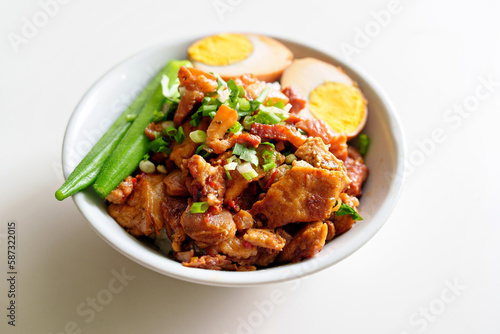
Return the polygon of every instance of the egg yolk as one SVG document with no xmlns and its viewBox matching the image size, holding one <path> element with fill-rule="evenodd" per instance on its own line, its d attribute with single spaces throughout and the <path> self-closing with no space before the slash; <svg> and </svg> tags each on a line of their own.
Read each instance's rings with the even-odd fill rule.
<svg viewBox="0 0 500 334">
<path fill-rule="evenodd" d="M 208 65 L 217 66 L 229 65 L 246 59 L 253 51 L 253 44 L 245 35 L 239 34 L 219 34 L 202 39 L 191 46 L 188 50 L 188 54 L 192 60 L 201 62 Z"/>
<path fill-rule="evenodd" d="M 316 118 L 323 119 L 334 131 L 345 134 L 353 133 L 358 127 L 365 117 L 365 111 L 366 103 L 361 93 L 357 88 L 352 86 L 334 82 L 327 82 L 317 87 L 310 93 L 309 100 L 309 109 Z"/>
</svg>

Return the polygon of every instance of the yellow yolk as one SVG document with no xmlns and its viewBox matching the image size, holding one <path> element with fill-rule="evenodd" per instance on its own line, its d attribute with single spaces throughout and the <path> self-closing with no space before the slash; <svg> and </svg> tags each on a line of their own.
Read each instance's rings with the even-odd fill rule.
<svg viewBox="0 0 500 334">
<path fill-rule="evenodd" d="M 219 34 L 202 39 L 191 46 L 188 50 L 189 55 L 193 60 L 201 62 L 208 65 L 217 66 L 229 65 L 246 59 L 253 51 L 253 45 L 247 37 L 241 34 Z"/>
<path fill-rule="evenodd" d="M 309 109 L 316 118 L 324 120 L 334 131 L 345 134 L 351 134 L 356 130 L 364 118 L 366 110 L 366 103 L 361 93 L 357 88 L 352 86 L 334 82 L 327 82 L 317 87 L 310 93 L 309 100 Z"/>
</svg>

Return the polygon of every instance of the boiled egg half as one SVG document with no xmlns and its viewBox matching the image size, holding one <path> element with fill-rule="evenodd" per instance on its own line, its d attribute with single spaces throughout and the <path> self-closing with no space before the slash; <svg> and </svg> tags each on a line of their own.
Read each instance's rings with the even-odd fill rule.
<svg viewBox="0 0 500 334">
<path fill-rule="evenodd" d="M 278 80 L 284 70 L 292 63 L 293 55 L 291 51 L 284 45 L 275 39 L 261 35 L 253 34 L 222 33 L 204 38 L 191 45 L 188 50 L 188 56 L 193 65 L 198 68 L 208 72 L 218 73 L 225 80 L 235 78 L 247 73 L 251 73 L 255 75 L 257 79 L 270 82 Z"/>
<path fill-rule="evenodd" d="M 302 117 L 322 119 L 335 131 L 346 135 L 348 139 L 355 137 L 365 125 L 368 113 L 366 100 L 354 81 L 343 71 L 339 68 L 330 64 L 314 58 L 295 59 L 292 64 L 283 72 L 281 80 L 282 87 L 294 86 L 298 91 L 307 101 L 305 108 L 298 114 Z"/>
</svg>

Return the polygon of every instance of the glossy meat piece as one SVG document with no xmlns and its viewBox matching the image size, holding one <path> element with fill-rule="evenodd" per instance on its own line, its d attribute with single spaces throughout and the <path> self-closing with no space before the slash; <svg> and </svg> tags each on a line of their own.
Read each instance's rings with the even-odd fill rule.
<svg viewBox="0 0 500 334">
<path fill-rule="evenodd" d="M 335 236 L 341 235 L 351 229 L 355 222 L 350 215 L 336 216 L 334 211 L 329 218 L 333 223 L 335 228 Z M 357 210 L 357 208 L 359 205 L 359 200 L 355 197 L 351 196 L 346 193 L 341 193 L 339 197 L 342 202 L 352 207 Z"/>
<path fill-rule="evenodd" d="M 276 250 L 281 250 L 285 246 L 286 240 L 271 230 L 265 229 L 256 229 L 252 228 L 252 229 L 247 230 L 245 234 L 243 235 L 243 239 L 248 242 L 252 245 L 265 248 Z"/>
<path fill-rule="evenodd" d="M 230 108 L 223 104 L 216 113 L 214 118 L 211 122 L 207 130 L 207 145 L 214 150 L 215 154 L 221 154 L 233 146 L 234 146 L 234 142 L 224 137 L 227 131 L 236 123 L 238 119 L 238 115 L 235 109 Z"/>
<path fill-rule="evenodd" d="M 197 268 L 215 270 L 236 270 L 236 266 L 224 255 L 218 254 L 214 256 L 208 255 L 204 255 L 200 257 L 192 257 L 189 262 L 182 262 L 182 266 Z"/>
<path fill-rule="evenodd" d="M 280 124 L 276 124 L 272 125 L 268 124 L 253 123 L 251 129 L 251 133 L 263 138 L 275 140 L 287 141 L 296 147 L 298 147 L 304 143 L 306 137 L 299 133 L 295 128 Z"/>
<path fill-rule="evenodd" d="M 368 176 L 369 172 L 368 168 L 364 163 L 363 159 L 359 153 L 353 148 L 349 146 L 349 155 L 345 163 L 346 168 L 348 177 L 352 180 L 345 192 L 351 196 L 362 196 L 362 186 Z"/>
<path fill-rule="evenodd" d="M 256 256 L 258 251 L 256 246 L 251 245 L 241 238 L 236 237 L 227 239 L 217 244 L 216 247 L 217 252 L 223 253 L 223 254 L 227 255 L 232 258 L 247 259 L 253 256 Z"/>
<path fill-rule="evenodd" d="M 249 229 L 253 227 L 254 225 L 254 220 L 253 216 L 247 211 L 245 210 L 241 210 L 233 216 L 233 219 L 236 225 L 237 230 L 240 231 Z"/>
<path fill-rule="evenodd" d="M 174 161 L 178 168 L 182 168 L 184 160 L 191 158 L 200 144 L 193 142 L 189 136 L 189 133 L 196 130 L 206 130 L 208 126 L 210 119 L 209 117 L 203 117 L 201 123 L 196 127 L 191 126 L 188 121 L 184 122 L 182 126 L 184 133 L 186 136 L 185 140 L 180 144 L 174 141 L 171 146 L 172 150 L 169 156 L 170 160 Z"/>
<path fill-rule="evenodd" d="M 163 181 L 166 186 L 166 191 L 167 195 L 172 196 L 189 196 L 190 194 L 186 186 L 186 176 L 184 172 L 179 169 L 175 169 L 165 176 Z"/>
<path fill-rule="evenodd" d="M 106 200 L 110 202 L 110 203 L 119 204 L 124 204 L 129 195 L 132 193 L 134 184 L 137 180 L 134 178 L 130 176 L 127 177 L 127 178 L 120 183 L 116 189 L 112 190 L 108 196 L 106 196 Z"/>
<path fill-rule="evenodd" d="M 209 244 L 216 244 L 226 239 L 233 238 L 236 232 L 236 227 L 231 214 L 228 210 L 223 209 L 217 213 L 211 213 L 208 211 L 204 213 L 192 213 L 190 212 L 192 201 L 181 216 L 181 224 L 185 233 L 194 240 Z"/>
<path fill-rule="evenodd" d="M 292 169 L 287 173 L 277 182 L 272 185 L 263 199 L 255 203 L 250 211 L 254 217 L 260 214 L 267 218 L 267 228 L 274 228 L 285 225 L 289 223 L 317 221 L 327 218 L 340 193 L 348 183 L 348 179 L 344 170 L 332 171 L 313 167 L 304 162 L 294 162 Z"/>
<path fill-rule="evenodd" d="M 296 127 L 301 129 L 307 132 L 309 136 L 320 137 L 326 145 L 330 145 L 329 151 L 334 154 L 339 160 L 345 161 L 347 157 L 348 153 L 347 148 L 347 138 L 345 135 L 336 133 L 322 120 L 318 119 L 305 119 L 296 123 Z"/>
<path fill-rule="evenodd" d="M 180 81 L 179 92 L 181 93 L 181 97 L 179 105 L 174 117 L 174 122 L 177 127 L 184 121 L 191 111 L 196 103 L 201 103 L 206 93 L 215 92 L 218 86 L 216 77 L 211 74 L 198 69 L 181 66 L 181 67 L 178 73 L 178 77 Z"/>
<path fill-rule="evenodd" d="M 166 196 L 165 200 L 162 202 L 161 207 L 165 224 L 165 229 L 167 234 L 169 238 L 172 242 L 172 249 L 177 252 L 181 250 L 181 246 L 182 242 L 186 239 L 186 235 L 183 230 L 180 222 L 182 214 L 183 214 L 187 207 L 187 201 L 185 198 L 181 198 Z"/>
<path fill-rule="evenodd" d="M 317 222 L 309 223 L 295 234 L 290 242 L 284 247 L 277 260 L 279 262 L 286 263 L 290 262 L 294 263 L 306 258 L 312 257 L 322 250 L 324 245 L 328 231 L 327 225 L 319 221 Z"/>
<path fill-rule="evenodd" d="M 332 170 L 336 170 L 342 167 L 342 162 L 340 161 L 331 153 L 323 142 L 321 138 L 317 137 L 308 137 L 304 143 L 296 150 L 295 155 L 298 158 L 303 160 L 309 163 L 314 167 L 327 169 Z"/>
<path fill-rule="evenodd" d="M 283 89 L 282 88 L 282 92 L 289 98 L 289 103 L 290 103 L 292 107 L 289 112 L 292 114 L 298 114 L 305 106 L 307 102 L 302 96 L 296 88 L 292 86 L 290 86 Z"/>
<path fill-rule="evenodd" d="M 269 87 L 269 92 L 264 101 L 265 105 L 269 100 L 274 104 L 281 101 L 286 105 L 289 101 L 288 96 L 279 90 L 273 85 L 268 84 L 267 82 L 258 80 L 253 74 L 247 74 L 235 79 L 236 84 L 243 86 L 246 92 L 246 96 L 245 97 L 249 100 L 255 100 L 262 92 L 266 87 Z"/>
<path fill-rule="evenodd" d="M 152 141 L 155 140 L 157 135 L 162 133 L 163 132 L 163 128 L 161 124 L 153 122 L 152 122 L 146 127 L 145 131 L 145 135 L 149 138 L 148 139 Z"/>
<path fill-rule="evenodd" d="M 187 167 L 193 179 L 191 186 L 196 187 L 199 191 L 201 197 L 195 201 L 208 202 L 209 206 L 216 206 L 222 204 L 226 188 L 224 176 L 225 176 L 224 168 L 220 166 L 213 166 L 205 161 L 204 158 L 198 155 L 193 155 L 187 162 Z"/>
<path fill-rule="evenodd" d="M 336 234 L 335 224 L 331 221 L 329 220 L 325 220 L 324 222 L 327 226 L 327 232 L 326 241 L 328 241 L 334 238 Z"/>
<path fill-rule="evenodd" d="M 161 205 L 165 198 L 165 192 L 163 180 L 163 174 L 144 174 L 134 186 L 133 191 L 124 204 L 110 204 L 108 211 L 110 215 L 114 219 L 131 234 L 135 236 L 148 235 L 152 233 L 157 233 L 163 227 L 164 222 Z"/>
</svg>

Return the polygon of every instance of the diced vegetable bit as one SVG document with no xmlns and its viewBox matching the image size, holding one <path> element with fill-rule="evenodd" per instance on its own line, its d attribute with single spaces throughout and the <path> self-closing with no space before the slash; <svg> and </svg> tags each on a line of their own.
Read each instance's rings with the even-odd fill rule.
<svg viewBox="0 0 500 334">
<path fill-rule="evenodd" d="M 159 123 L 166 120 L 166 114 L 161 111 L 154 111 L 154 113 L 153 122 L 158 123 Z"/>
<path fill-rule="evenodd" d="M 238 155 L 241 159 L 251 163 L 256 166 L 258 166 L 259 162 L 258 158 L 256 154 L 257 153 L 255 149 L 253 148 L 248 148 L 244 145 L 242 144 L 236 143 L 233 149 L 233 153 L 234 155 Z"/>
<path fill-rule="evenodd" d="M 298 132 L 303 135 L 308 136 L 308 133 L 302 129 L 298 128 L 297 127 Z"/>
<path fill-rule="evenodd" d="M 358 213 L 355 209 L 348 205 L 344 203 L 342 203 L 339 209 L 335 213 L 336 216 L 350 215 L 351 216 L 353 220 L 358 221 L 364 220 L 363 219 Z"/>
<path fill-rule="evenodd" d="M 209 147 L 208 146 L 204 144 L 199 146 L 198 147 L 195 152 L 195 154 L 202 156 L 204 158 L 208 158 L 210 156 L 211 152 L 210 152 L 205 149 Z"/>
<path fill-rule="evenodd" d="M 238 122 L 237 122 L 228 130 L 232 133 L 237 134 L 235 135 L 242 133 L 243 129 L 243 126 Z"/>
<path fill-rule="evenodd" d="M 168 172 L 167 168 L 165 167 L 167 166 L 162 165 L 158 165 L 156 168 L 158 172 L 162 173 L 163 174 L 167 174 Z"/>
<path fill-rule="evenodd" d="M 270 89 L 269 87 L 266 87 L 256 99 L 252 101 L 250 101 L 251 109 L 252 112 L 257 110 L 264 101 L 269 93 Z"/>
<path fill-rule="evenodd" d="M 134 126 L 140 116 L 135 119 L 133 123 L 127 120 L 127 116 L 141 113 L 150 102 L 152 97 L 156 92 L 162 77 L 166 75 L 170 78 L 177 77 L 177 73 L 180 67 L 184 65 L 191 65 L 190 61 L 176 60 L 168 62 L 160 72 L 146 87 L 141 93 L 113 124 L 100 140 L 98 141 L 87 155 L 83 159 L 60 188 L 56 191 L 55 196 L 58 200 L 62 200 L 89 186 L 95 181 L 97 182 L 98 175 L 104 171 L 102 171 L 111 159 L 114 153 L 125 139 L 130 131 Z M 135 154 L 133 160 L 127 160 L 126 163 L 133 166 L 126 168 L 117 163 L 113 172 L 106 172 L 109 185 L 109 191 L 107 184 L 105 190 L 99 194 L 103 198 L 120 183 L 130 173 L 124 170 L 135 169 L 147 150 L 144 132 L 145 125 L 140 130 L 144 136 L 133 149 Z M 160 106 L 160 102 L 159 105 L 154 108 L 156 111 Z M 134 132 L 134 137 L 138 134 Z M 160 100 L 163 101 L 163 95 Z"/>
<path fill-rule="evenodd" d="M 180 82 L 177 76 L 172 82 L 167 75 L 163 75 L 161 82 L 163 94 L 166 98 L 172 101 L 179 102 L 180 98 L 180 94 L 178 90 L 178 89 Z"/>
<path fill-rule="evenodd" d="M 364 157 L 367 153 L 370 143 L 370 138 L 365 134 L 360 134 L 358 137 L 358 150 L 360 154 Z"/>
<path fill-rule="evenodd" d="M 174 122 L 172 121 L 163 121 L 162 123 L 161 121 L 161 125 L 163 129 L 168 129 L 166 128 L 174 127 Z"/>
<path fill-rule="evenodd" d="M 137 117 L 137 115 L 135 114 L 128 114 L 126 118 L 127 122 L 133 122 Z"/>
<path fill-rule="evenodd" d="M 273 151 L 267 150 L 263 150 L 262 155 L 262 156 L 264 160 L 263 168 L 264 172 L 266 172 L 276 167 L 276 164 L 274 160 L 274 156 Z"/>
<path fill-rule="evenodd" d="M 196 143 L 205 143 L 207 138 L 207 135 L 205 131 L 201 130 L 195 130 L 190 133 L 189 136 L 192 141 Z"/>
<path fill-rule="evenodd" d="M 290 154 L 286 155 L 285 159 L 285 163 L 288 164 L 292 164 L 293 161 L 297 160 L 297 157 L 293 154 Z"/>
<path fill-rule="evenodd" d="M 247 180 L 251 180 L 256 177 L 258 176 L 257 172 L 253 169 L 250 162 L 246 162 L 237 166 L 237 169 L 240 174 Z"/>
<path fill-rule="evenodd" d="M 235 170 L 238 165 L 238 163 L 236 162 L 231 162 L 224 165 L 225 170 Z"/>
<path fill-rule="evenodd" d="M 194 202 L 191 207 L 190 211 L 192 212 L 190 213 L 205 213 L 209 208 L 209 206 L 207 202 Z"/>
<path fill-rule="evenodd" d="M 230 170 L 225 170 L 226 175 L 228 179 L 228 180 L 232 180 L 232 177 L 229 171 Z"/>
<path fill-rule="evenodd" d="M 166 154 L 170 154 L 171 150 L 169 147 L 170 143 L 166 141 L 165 141 L 163 137 L 159 137 L 149 143 L 148 145 L 148 149 L 156 153 L 157 153 L 161 152 Z"/>
<path fill-rule="evenodd" d="M 142 172 L 147 173 L 154 173 L 156 169 L 155 165 L 150 161 L 148 160 L 144 161 L 144 160 L 139 163 L 139 167 Z"/>
<path fill-rule="evenodd" d="M 174 127 L 169 127 L 164 130 L 166 135 L 171 139 L 175 140 L 176 142 L 180 144 L 184 141 L 186 137 L 183 130 L 182 126 L 178 126 L 180 127 L 177 129 Z"/>
</svg>

